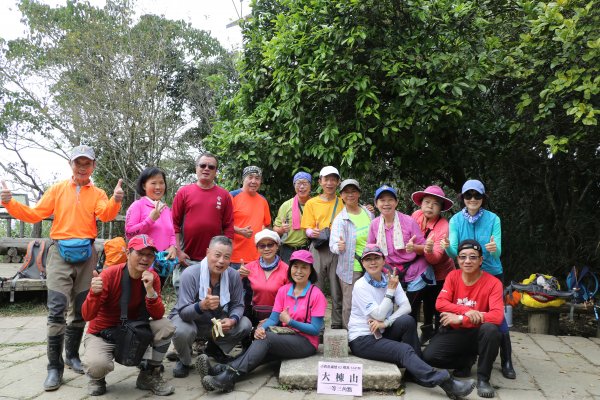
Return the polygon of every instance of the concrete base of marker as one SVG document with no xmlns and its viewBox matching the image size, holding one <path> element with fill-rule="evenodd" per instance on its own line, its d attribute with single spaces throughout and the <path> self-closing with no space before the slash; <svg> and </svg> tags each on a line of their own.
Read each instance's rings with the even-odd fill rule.
<svg viewBox="0 0 600 400">
<path fill-rule="evenodd" d="M 358 363 L 363 364 L 363 390 L 394 390 L 399 388 L 402 375 L 401 371 L 396 365 L 388 363 L 364 359 L 353 356 L 341 358 L 326 358 L 323 354 L 321 345 L 320 352 L 313 356 L 306 358 L 294 360 L 286 360 L 282 362 L 279 377 L 279 383 L 293 388 L 306 389 L 317 389 L 318 367 L 319 361 L 328 361 L 350 363 Z"/>
<path fill-rule="evenodd" d="M 330 358 L 343 358 L 349 356 L 348 333 L 346 329 L 325 329 L 323 337 L 323 343 L 324 353 L 325 357 Z"/>
</svg>

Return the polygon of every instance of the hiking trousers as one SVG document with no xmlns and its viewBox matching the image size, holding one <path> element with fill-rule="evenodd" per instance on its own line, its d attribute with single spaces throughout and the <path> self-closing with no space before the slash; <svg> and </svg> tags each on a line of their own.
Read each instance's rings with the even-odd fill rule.
<svg viewBox="0 0 600 400">
<path fill-rule="evenodd" d="M 477 363 L 477 377 L 488 382 L 490 378 L 493 364 L 498 354 L 501 338 L 501 334 L 497 325 L 489 323 L 484 323 L 479 328 L 457 329 L 440 329 L 436 335 L 432 338 L 423 353 L 423 359 L 428 363 L 438 368 L 459 369 L 467 368 L 471 366 L 475 357 L 479 355 Z"/>
<path fill-rule="evenodd" d="M 317 249 L 311 242 L 310 251 L 314 259 L 313 265 L 318 276 L 316 286 L 324 292 L 325 282 L 329 282 L 330 293 L 332 301 L 331 323 L 332 327 L 340 328 L 343 326 L 342 313 L 343 304 L 342 303 L 342 291 L 338 277 L 336 272 L 338 256 L 330 251 L 327 244 Z"/>
<path fill-rule="evenodd" d="M 89 290 L 94 270 L 97 264 L 97 253 L 93 245 L 91 257 L 82 263 L 74 264 L 67 263 L 60 255 L 57 245 L 53 243 L 49 246 L 47 258 L 47 277 L 46 281 L 48 294 L 47 300 L 48 312 L 47 330 L 49 336 L 65 335 L 66 324 L 78 328 L 82 328 L 86 325 L 81 313 L 81 308 Z"/>
</svg>

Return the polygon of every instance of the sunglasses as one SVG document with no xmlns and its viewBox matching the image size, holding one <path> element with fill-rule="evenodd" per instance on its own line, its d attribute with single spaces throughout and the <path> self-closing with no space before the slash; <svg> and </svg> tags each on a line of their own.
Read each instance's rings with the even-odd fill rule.
<svg viewBox="0 0 600 400">
<path fill-rule="evenodd" d="M 461 261 L 465 261 L 468 259 L 471 261 L 476 261 L 481 257 L 473 255 L 466 256 L 468 255 L 458 255 L 457 258 Z"/>
<path fill-rule="evenodd" d="M 273 248 L 276 244 L 275 242 L 271 242 L 269 243 L 263 244 L 259 244 L 258 243 L 257 248 L 262 250 L 264 249 L 268 249 Z"/>
<path fill-rule="evenodd" d="M 466 200 L 470 200 L 474 198 L 475 200 L 479 200 L 483 199 L 484 196 L 480 193 L 476 192 L 470 192 L 472 191 L 468 192 L 463 194 L 463 198 Z"/>
<path fill-rule="evenodd" d="M 216 170 L 216 165 L 208 164 L 203 164 L 197 164 L 197 166 L 202 170 L 206 168 L 207 168 L 212 171 L 212 170 Z"/>
</svg>

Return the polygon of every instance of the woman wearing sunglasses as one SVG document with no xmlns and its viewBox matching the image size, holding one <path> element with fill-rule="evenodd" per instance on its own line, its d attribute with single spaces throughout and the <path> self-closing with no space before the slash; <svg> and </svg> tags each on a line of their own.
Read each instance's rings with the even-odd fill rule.
<svg viewBox="0 0 600 400">
<path fill-rule="evenodd" d="M 503 281 L 503 268 L 500 260 L 501 252 L 501 224 L 498 216 L 485 208 L 488 201 L 483 183 L 478 180 L 469 180 L 463 185 L 459 201 L 464 204 L 464 208 L 451 218 L 449 226 L 449 237 L 440 241 L 440 245 L 450 257 L 456 258 L 458 254 L 458 246 L 460 242 L 470 239 L 478 242 L 482 245 L 483 259 L 482 270 Z M 499 327 L 502 337 L 500 352 L 502 372 L 503 376 L 508 379 L 516 379 L 516 374 L 512 362 L 512 350 L 508 326 L 505 319 Z"/>
<path fill-rule="evenodd" d="M 240 267 L 239 272 L 241 277 L 249 280 L 252 291 L 252 303 L 250 308 L 248 303 L 246 309 L 246 316 L 252 321 L 253 326 L 257 326 L 260 322 L 270 316 L 277 292 L 279 288 L 288 283 L 288 265 L 282 261 L 280 257 L 277 253 L 279 248 L 280 238 L 276 232 L 268 229 L 264 229 L 255 235 L 255 242 L 260 258 L 256 260 Z"/>
</svg>

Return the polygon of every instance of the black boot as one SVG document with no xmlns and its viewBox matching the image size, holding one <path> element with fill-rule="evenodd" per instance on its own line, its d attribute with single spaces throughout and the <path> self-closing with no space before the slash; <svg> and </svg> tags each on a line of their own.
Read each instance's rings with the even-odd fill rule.
<svg viewBox="0 0 600 400">
<path fill-rule="evenodd" d="M 233 360 L 234 358 L 224 353 L 221 348 L 217 345 L 211 340 L 209 340 L 206 347 L 204 351 L 205 354 L 212 358 L 219 363 L 225 364 Z"/>
<path fill-rule="evenodd" d="M 236 370 L 228 366 L 226 370 L 215 376 L 206 375 L 202 379 L 202 384 L 205 390 L 210 391 L 218 390 L 222 392 L 227 393 L 233 391 L 235 384 L 241 374 Z"/>
<path fill-rule="evenodd" d="M 64 362 L 62 357 L 62 353 L 64 340 L 64 335 L 57 335 L 55 336 L 49 336 L 48 341 L 47 350 L 48 364 L 47 368 L 48 372 L 47 377 L 44 383 L 44 391 L 50 391 L 55 390 L 61 387 L 64 368 Z"/>
<path fill-rule="evenodd" d="M 455 399 L 465 397 L 471 393 L 475 387 L 475 382 L 473 379 L 461 380 L 456 379 L 451 376 L 446 380 L 439 385 L 450 399 Z"/>
<path fill-rule="evenodd" d="M 218 363 L 214 365 L 210 364 L 209 358 L 206 354 L 202 354 L 197 357 L 196 363 L 196 369 L 199 373 L 202 379 L 206 375 L 214 376 L 218 375 L 227 369 L 227 365 Z"/>
<path fill-rule="evenodd" d="M 75 372 L 79 374 L 83 374 L 84 373 L 83 369 L 79 355 L 79 349 L 83 335 L 84 327 L 79 328 L 77 327 L 67 326 L 65 336 L 65 358 L 64 362 L 67 367 L 71 368 Z"/>
<path fill-rule="evenodd" d="M 516 379 L 516 373 L 513 366 L 512 361 L 512 349 L 510 335 L 508 332 L 502 334 L 500 350 L 501 364 L 502 374 L 505 378 L 510 379 Z"/>
<path fill-rule="evenodd" d="M 423 325 L 420 327 L 421 333 L 420 338 L 419 338 L 421 346 L 422 346 L 428 341 L 435 335 L 435 332 L 433 324 L 429 324 L 427 325 Z"/>
<path fill-rule="evenodd" d="M 477 393 L 479 397 L 486 398 L 493 398 L 495 395 L 495 391 L 493 387 L 489 382 L 488 380 L 478 379 L 477 384 Z"/>
</svg>

